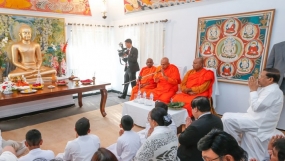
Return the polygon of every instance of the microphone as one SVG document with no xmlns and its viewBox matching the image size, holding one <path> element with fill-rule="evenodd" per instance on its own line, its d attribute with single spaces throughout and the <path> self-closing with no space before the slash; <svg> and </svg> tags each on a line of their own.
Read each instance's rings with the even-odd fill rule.
<svg viewBox="0 0 285 161">
<path fill-rule="evenodd" d="M 151 73 L 141 77 L 142 78 L 150 76 L 155 74 L 161 72 L 161 70 L 158 71 L 153 73 Z M 127 82 L 121 85 L 124 85 L 130 83 L 134 81 L 136 81 L 136 79 L 135 78 L 134 80 Z"/>
</svg>

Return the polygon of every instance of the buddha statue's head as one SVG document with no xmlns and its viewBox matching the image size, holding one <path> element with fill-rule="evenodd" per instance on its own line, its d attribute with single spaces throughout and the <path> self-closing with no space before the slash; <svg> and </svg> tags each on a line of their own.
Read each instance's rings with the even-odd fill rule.
<svg viewBox="0 0 285 161">
<path fill-rule="evenodd" d="M 29 25 L 24 24 L 20 26 L 19 31 L 19 35 L 21 40 L 23 40 L 27 41 L 31 40 L 32 29 L 31 28 Z"/>
</svg>

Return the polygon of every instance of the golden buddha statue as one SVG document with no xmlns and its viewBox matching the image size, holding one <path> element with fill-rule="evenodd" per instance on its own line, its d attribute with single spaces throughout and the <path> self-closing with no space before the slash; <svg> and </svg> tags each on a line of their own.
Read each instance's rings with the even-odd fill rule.
<svg viewBox="0 0 285 161">
<path fill-rule="evenodd" d="M 42 56 L 40 46 L 39 44 L 31 41 L 32 30 L 30 26 L 23 24 L 25 25 L 21 25 L 19 31 L 20 41 L 12 45 L 12 62 L 16 67 L 16 69 L 10 72 L 8 76 L 10 79 L 14 77 L 21 76 L 23 75 L 28 79 L 36 78 L 39 70 L 42 77 L 50 79 L 54 78 L 56 74 L 56 70 L 52 68 L 44 66 L 42 66 Z"/>
</svg>

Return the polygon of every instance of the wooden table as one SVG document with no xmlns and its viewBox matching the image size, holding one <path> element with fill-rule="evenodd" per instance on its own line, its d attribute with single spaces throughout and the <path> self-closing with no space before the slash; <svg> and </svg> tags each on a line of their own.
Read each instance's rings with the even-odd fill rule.
<svg viewBox="0 0 285 161">
<path fill-rule="evenodd" d="M 23 94 L 14 90 L 13 94 L 5 95 L 1 93 L 0 94 L 0 105 L 2 106 L 9 105 L 26 102 L 55 97 L 74 94 L 78 93 L 78 103 L 81 108 L 83 106 L 82 101 L 82 93 L 84 92 L 96 90 L 100 90 L 101 95 L 100 110 L 103 117 L 107 115 L 105 111 L 105 106 L 107 97 L 107 93 L 106 86 L 112 84 L 108 83 L 96 83 L 94 86 L 93 84 L 87 85 L 81 85 L 75 86 L 75 82 L 71 81 L 65 86 L 57 86 L 53 84 L 56 87 L 52 89 L 47 88 L 48 85 L 51 85 L 49 84 L 45 84 L 43 88 L 44 89 L 39 89 L 37 92 L 28 94 Z"/>
</svg>

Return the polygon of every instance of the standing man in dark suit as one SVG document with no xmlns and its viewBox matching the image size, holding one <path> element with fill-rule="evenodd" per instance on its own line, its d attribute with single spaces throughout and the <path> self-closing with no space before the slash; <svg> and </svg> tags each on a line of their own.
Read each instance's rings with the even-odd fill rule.
<svg viewBox="0 0 285 161">
<path fill-rule="evenodd" d="M 124 55 L 123 61 L 126 62 L 125 66 L 124 83 L 131 81 L 136 79 L 136 72 L 140 70 L 137 60 L 138 58 L 138 52 L 137 48 L 133 47 L 132 44 L 132 40 L 130 39 L 126 39 L 125 41 L 125 45 L 127 49 L 126 53 Z M 128 84 L 125 84 L 124 87 L 122 95 L 117 97 L 124 99 L 125 99 L 128 91 L 129 82 Z M 135 85 L 136 87 L 136 81 L 132 81 L 131 83 L 132 89 Z"/>
<path fill-rule="evenodd" d="M 280 88 L 283 92 L 283 95 L 285 95 L 285 41 L 278 43 L 274 45 L 272 49 L 268 59 L 267 61 L 266 68 L 274 68 L 279 70 L 280 74 L 280 78 L 278 83 L 280 87 Z"/>
<path fill-rule="evenodd" d="M 203 96 L 198 96 L 192 100 L 191 105 L 192 109 L 192 113 L 196 120 L 192 122 L 190 117 L 187 118 L 186 123 L 186 127 L 185 131 L 180 134 L 179 139 L 180 146 L 179 146 L 177 155 L 180 159 L 180 161 L 203 161 L 202 156 L 202 152 L 197 149 L 197 145 L 198 141 L 213 129 L 218 129 L 223 130 L 223 124 L 221 120 L 218 116 L 211 114 L 210 109 L 211 111 L 210 103 L 208 98 Z"/>
</svg>

